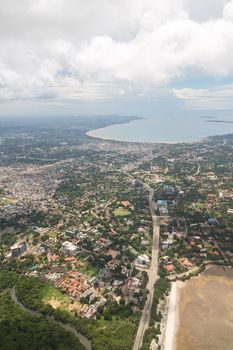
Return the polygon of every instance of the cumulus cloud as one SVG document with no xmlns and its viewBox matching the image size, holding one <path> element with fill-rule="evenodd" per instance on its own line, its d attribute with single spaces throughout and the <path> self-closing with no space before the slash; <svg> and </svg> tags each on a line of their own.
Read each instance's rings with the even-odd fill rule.
<svg viewBox="0 0 233 350">
<path fill-rule="evenodd" d="M 88 0 L 39 0 L 35 1 L 25 0 L 9 0 L 0 2 L 0 100 L 27 98 L 96 99 L 117 96 L 124 96 L 133 89 L 142 94 L 157 87 L 165 87 L 178 80 L 206 76 L 222 78 L 233 74 L 233 1 L 211 0 L 212 7 L 207 8 L 203 1 L 181 0 Z M 172 90 L 176 97 L 182 99 L 187 95 L 188 90 Z"/>
<path fill-rule="evenodd" d="M 197 89 L 189 88 L 173 89 L 173 94 L 179 99 L 184 101 L 185 105 L 192 109 L 214 109 L 224 106 L 224 109 L 233 109 L 233 84 L 229 84 L 227 85 L 220 85 L 216 87 L 212 87 L 208 89 Z"/>
</svg>

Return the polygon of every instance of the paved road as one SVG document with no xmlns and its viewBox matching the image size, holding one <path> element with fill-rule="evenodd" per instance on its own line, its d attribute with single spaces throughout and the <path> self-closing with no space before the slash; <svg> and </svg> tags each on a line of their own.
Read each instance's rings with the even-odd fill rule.
<svg viewBox="0 0 233 350">
<path fill-rule="evenodd" d="M 196 172 L 193 176 L 197 176 L 200 172 L 200 164 L 198 164 L 198 168 Z"/>
<path fill-rule="evenodd" d="M 151 264 L 150 269 L 148 275 L 149 279 L 148 280 L 147 288 L 149 292 L 147 295 L 147 299 L 143 310 L 134 345 L 132 350 L 139 350 L 142 346 L 144 334 L 149 325 L 151 310 L 153 300 L 154 286 L 155 283 L 158 278 L 157 272 L 158 270 L 158 262 L 159 240 L 159 236 L 160 228 L 158 222 L 158 218 L 155 214 L 153 203 L 153 197 L 154 191 L 147 184 L 143 187 L 149 191 L 149 202 L 150 210 L 152 218 L 153 226 L 153 236 L 152 251 Z"/>
<path fill-rule="evenodd" d="M 82 344 L 85 348 L 86 350 L 90 350 L 92 349 L 91 342 L 84 336 L 75 329 L 72 325 L 63 323 L 58 321 L 55 321 L 53 318 L 53 322 L 57 324 L 66 330 L 72 333 L 75 337 L 79 339 Z M 24 306 L 18 299 L 16 295 L 15 287 L 13 287 L 10 293 L 12 301 L 16 304 L 24 311 L 31 314 L 32 315 L 39 314 L 39 312 L 30 309 Z M 46 317 L 46 318 L 51 319 L 50 317 Z"/>
</svg>

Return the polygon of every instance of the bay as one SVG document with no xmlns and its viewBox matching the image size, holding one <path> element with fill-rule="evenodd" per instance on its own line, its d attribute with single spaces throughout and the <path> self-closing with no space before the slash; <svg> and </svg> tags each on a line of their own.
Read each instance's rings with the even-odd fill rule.
<svg viewBox="0 0 233 350">
<path fill-rule="evenodd" d="M 92 130 L 87 134 L 90 136 L 106 139 L 133 142 L 149 142 L 153 143 L 160 142 L 169 142 L 173 143 L 180 142 L 193 142 L 198 141 L 209 136 L 229 134 L 229 133 L 233 133 L 233 111 L 228 111 L 224 110 L 220 111 L 185 111 L 166 114 L 160 114 L 132 121 L 128 123 L 113 125 L 103 128 Z"/>
</svg>

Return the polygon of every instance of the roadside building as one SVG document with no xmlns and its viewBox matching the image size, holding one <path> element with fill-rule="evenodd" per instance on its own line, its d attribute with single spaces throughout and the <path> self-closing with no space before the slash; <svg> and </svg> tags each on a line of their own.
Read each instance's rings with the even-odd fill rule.
<svg viewBox="0 0 233 350">
<path fill-rule="evenodd" d="M 163 216 L 167 216 L 169 215 L 168 206 L 168 201 L 166 200 L 158 200 L 157 203 L 157 207 L 160 215 Z"/>
<path fill-rule="evenodd" d="M 145 254 L 141 254 L 143 255 L 139 255 L 136 260 L 134 264 L 137 267 L 148 267 L 150 262 L 150 261 L 149 257 Z"/>
</svg>

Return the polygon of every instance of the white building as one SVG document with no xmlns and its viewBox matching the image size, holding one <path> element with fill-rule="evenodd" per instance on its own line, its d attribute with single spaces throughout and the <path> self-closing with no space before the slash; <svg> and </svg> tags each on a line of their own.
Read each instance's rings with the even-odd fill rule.
<svg viewBox="0 0 233 350">
<path fill-rule="evenodd" d="M 149 266 L 150 261 L 149 257 L 145 254 L 141 254 L 143 255 L 138 256 L 135 262 L 135 266 L 139 265 L 140 266 L 147 266 L 145 267 Z"/>
<path fill-rule="evenodd" d="M 72 243 L 68 241 L 65 241 L 62 245 L 62 249 L 63 253 L 69 256 L 75 256 L 77 255 L 78 247 Z"/>
</svg>

